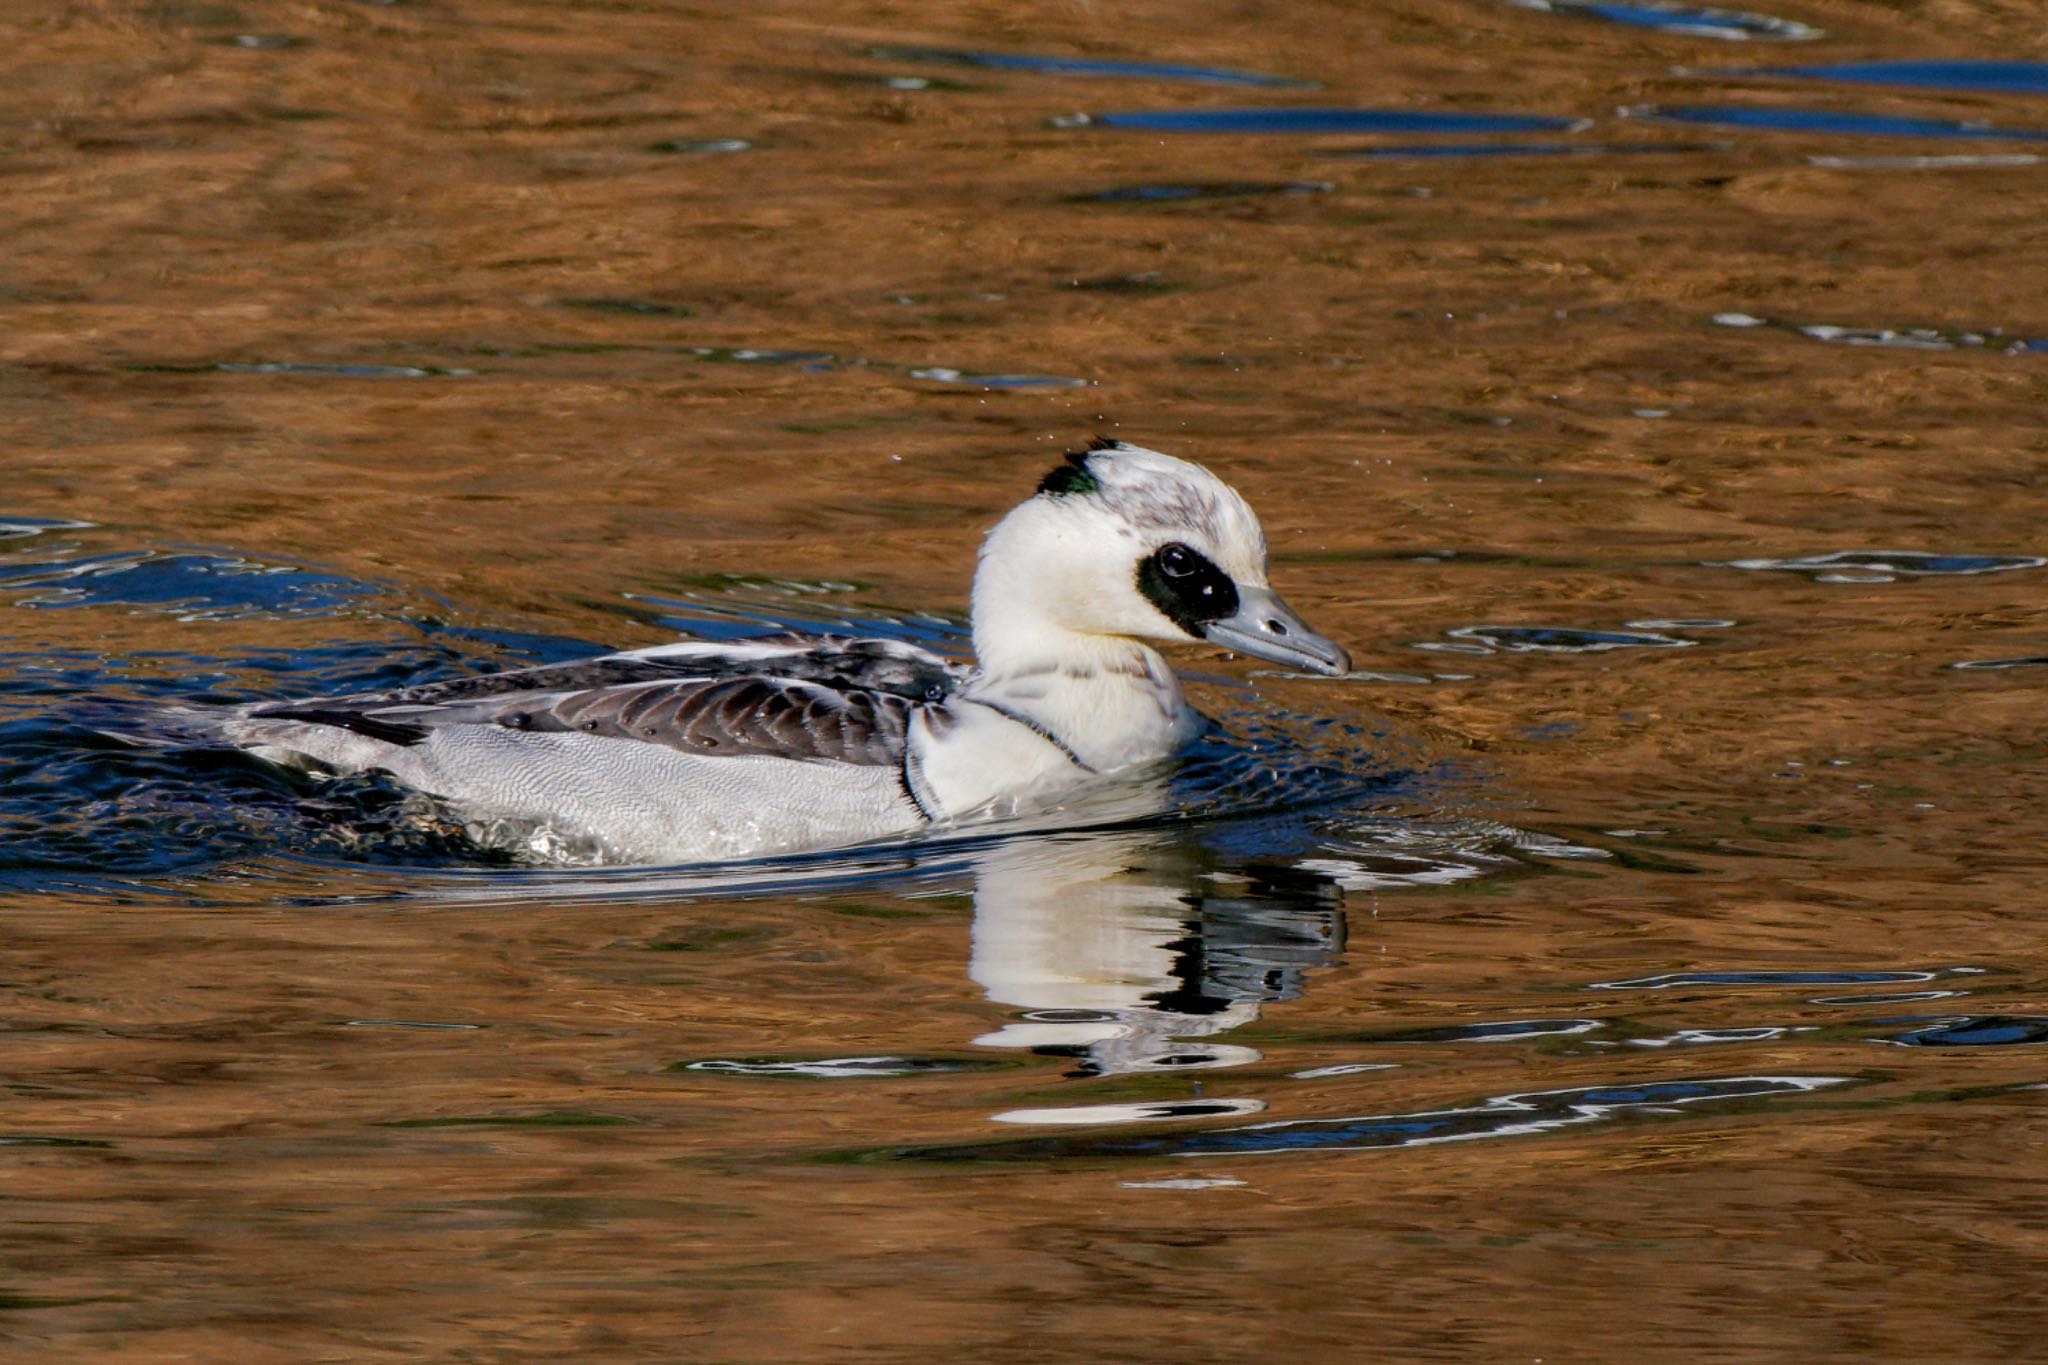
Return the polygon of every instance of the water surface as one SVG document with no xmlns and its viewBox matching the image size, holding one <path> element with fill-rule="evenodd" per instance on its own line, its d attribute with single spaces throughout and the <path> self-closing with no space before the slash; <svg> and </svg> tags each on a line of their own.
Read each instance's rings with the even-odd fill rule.
<svg viewBox="0 0 2048 1365">
<path fill-rule="evenodd" d="M 251 0 L 0 21 L 9 127 L 0 301 L 0 908 L 7 934 L 0 1327 L 17 1353 L 55 1359 L 1700 1360 L 2015 1360 L 2038 1350 L 2035 1130 L 2047 1086 L 2041 448 L 2043 206 L 2025 91 L 1833 79 L 1699 94 L 1699 54 L 1822 28 L 1811 62 L 2031 59 L 2009 6 L 1731 11 L 1692 6 L 1120 8 L 972 17 L 830 4 L 771 14 L 509 3 L 294 6 Z M 1263 514 L 1276 587 L 1356 658 L 1353 677 L 1309 680 L 1191 646 L 1174 657 L 1218 731 L 1145 783 L 1027 824 L 727 867 L 583 868 L 512 862 L 384 778 L 314 781 L 163 734 L 164 710 L 396 685 L 664 641 L 808 628 L 880 633 L 962 656 L 977 539 L 1061 457 L 1100 432 L 1204 460 Z M 1699 131 L 1613 115 L 1650 99 L 1720 127 Z"/>
</svg>

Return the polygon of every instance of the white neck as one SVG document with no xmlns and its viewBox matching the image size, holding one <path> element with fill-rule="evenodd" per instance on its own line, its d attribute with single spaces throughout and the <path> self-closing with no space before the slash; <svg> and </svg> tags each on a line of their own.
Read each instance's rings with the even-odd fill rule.
<svg viewBox="0 0 2048 1365">
<path fill-rule="evenodd" d="M 1177 679 L 1159 653 L 1132 636 L 1083 631 L 1055 622 L 1044 604 L 1061 599 L 1061 585 L 1046 581 L 1045 561 L 1058 556 L 1021 554 L 1020 540 L 1045 534 L 1015 512 L 991 532 L 974 581 L 972 627 L 979 671 L 964 691 L 967 699 L 989 701 L 1024 715 L 1057 736 L 1094 769 L 1103 771 L 1167 757 L 1190 738 L 1198 722 L 1185 704 Z"/>
</svg>

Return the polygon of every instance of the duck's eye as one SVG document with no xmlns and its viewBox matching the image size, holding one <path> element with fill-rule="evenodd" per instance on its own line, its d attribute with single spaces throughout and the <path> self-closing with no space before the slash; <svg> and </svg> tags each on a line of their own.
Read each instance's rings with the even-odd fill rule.
<svg viewBox="0 0 2048 1365">
<path fill-rule="evenodd" d="M 1198 551 L 1180 543 L 1169 543 L 1149 554 L 1138 566 L 1137 585 L 1141 593 L 1160 611 L 1189 634 L 1200 637 L 1200 624 L 1225 618 L 1237 610 L 1239 598 L 1235 585 L 1227 574 Z"/>
</svg>

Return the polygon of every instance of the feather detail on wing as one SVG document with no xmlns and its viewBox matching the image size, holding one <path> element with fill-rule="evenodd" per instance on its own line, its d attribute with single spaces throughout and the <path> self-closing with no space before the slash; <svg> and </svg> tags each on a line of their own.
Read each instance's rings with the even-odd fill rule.
<svg viewBox="0 0 2048 1365">
<path fill-rule="evenodd" d="M 873 767 L 901 763 L 910 715 L 918 706 L 941 700 L 958 685 L 959 671 L 938 656 L 892 641 L 788 636 L 731 645 L 676 645 L 570 663 L 433 683 L 381 694 L 262 705 L 249 712 L 251 718 L 338 727 L 398 746 L 416 745 L 444 726 L 487 725 L 534 733 L 573 733 L 657 745 L 701 756 L 765 756 Z"/>
</svg>

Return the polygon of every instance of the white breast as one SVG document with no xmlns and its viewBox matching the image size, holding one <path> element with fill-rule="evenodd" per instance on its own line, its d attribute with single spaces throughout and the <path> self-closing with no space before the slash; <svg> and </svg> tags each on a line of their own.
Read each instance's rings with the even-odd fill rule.
<svg viewBox="0 0 2048 1365">
<path fill-rule="evenodd" d="M 1091 774 L 1055 741 L 986 706 L 956 697 L 943 708 L 921 712 L 912 723 L 905 774 L 917 798 L 931 816 L 951 820 L 998 818 L 1018 814 L 1085 782 Z"/>
</svg>

